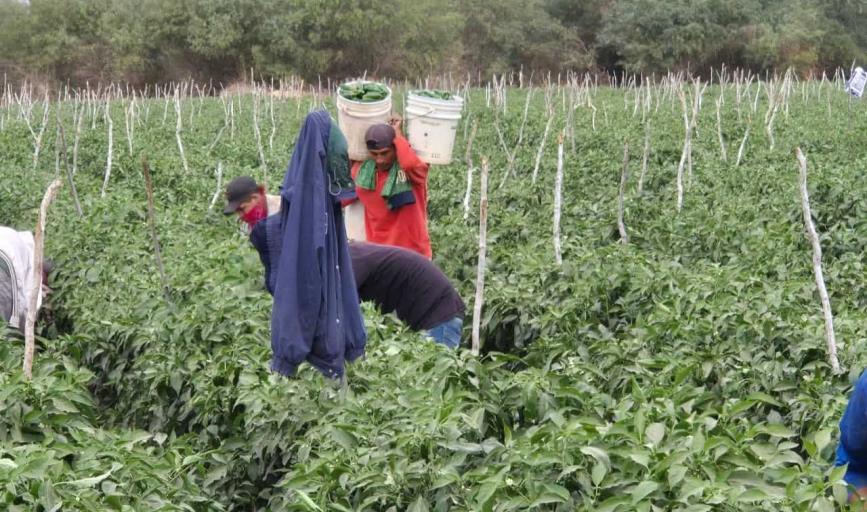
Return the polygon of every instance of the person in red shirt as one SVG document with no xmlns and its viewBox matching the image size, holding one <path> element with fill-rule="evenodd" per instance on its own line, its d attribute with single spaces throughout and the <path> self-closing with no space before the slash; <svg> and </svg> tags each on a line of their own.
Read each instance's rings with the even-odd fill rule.
<svg viewBox="0 0 867 512">
<path fill-rule="evenodd" d="M 405 248 L 416 252 L 431 260 L 432 254 L 427 225 L 427 178 L 429 166 L 418 157 L 401 131 L 401 120 L 395 117 L 388 123 L 370 126 L 365 135 L 369 156 L 367 160 L 353 162 L 351 173 L 356 185 L 357 196 L 366 210 L 364 215 L 366 238 L 368 242 Z"/>
</svg>

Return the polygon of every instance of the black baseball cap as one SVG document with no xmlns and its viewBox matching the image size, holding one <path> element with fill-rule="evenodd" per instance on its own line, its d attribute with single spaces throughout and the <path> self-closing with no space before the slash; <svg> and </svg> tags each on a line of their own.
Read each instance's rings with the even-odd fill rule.
<svg viewBox="0 0 867 512">
<path fill-rule="evenodd" d="M 366 146 L 368 150 L 379 150 L 389 148 L 393 143 L 396 135 L 394 128 L 386 124 L 376 124 L 371 126 L 366 130 L 365 137 Z"/>
<path fill-rule="evenodd" d="M 236 212 L 242 202 L 246 200 L 249 196 L 259 190 L 259 186 L 253 178 L 248 176 L 241 176 L 232 180 L 226 187 L 226 204 L 224 208 L 224 214 L 230 215 Z"/>
</svg>

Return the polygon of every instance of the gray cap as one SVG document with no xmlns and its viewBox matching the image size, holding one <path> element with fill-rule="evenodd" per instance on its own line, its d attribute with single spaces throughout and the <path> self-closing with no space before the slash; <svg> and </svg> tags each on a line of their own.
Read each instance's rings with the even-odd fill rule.
<svg viewBox="0 0 867 512">
<path fill-rule="evenodd" d="M 234 179 L 227 185 L 226 192 L 226 204 L 224 208 L 224 214 L 230 215 L 236 212 L 242 203 L 252 194 L 259 190 L 259 186 L 254 179 L 248 176 L 241 176 Z"/>
<path fill-rule="evenodd" d="M 384 124 L 376 124 L 369 127 L 365 134 L 365 139 L 368 150 L 379 150 L 388 148 L 392 146 L 395 136 L 395 131 L 390 125 Z"/>
</svg>

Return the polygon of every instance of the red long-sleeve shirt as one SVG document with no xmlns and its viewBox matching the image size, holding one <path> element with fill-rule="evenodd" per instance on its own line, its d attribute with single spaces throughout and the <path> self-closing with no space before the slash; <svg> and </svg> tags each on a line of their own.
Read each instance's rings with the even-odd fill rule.
<svg viewBox="0 0 867 512">
<path fill-rule="evenodd" d="M 364 207 L 365 228 L 367 241 L 380 244 L 401 247 L 417 252 L 430 259 L 432 254 L 427 225 L 427 178 L 429 166 L 418 157 L 405 138 L 398 134 L 394 140 L 398 164 L 405 173 L 411 184 L 416 202 L 390 211 L 386 201 L 381 193 L 388 176 L 388 171 L 376 171 L 376 190 L 367 190 L 356 186 L 357 195 Z M 354 161 L 351 170 L 352 178 L 356 178 L 362 162 Z"/>
</svg>

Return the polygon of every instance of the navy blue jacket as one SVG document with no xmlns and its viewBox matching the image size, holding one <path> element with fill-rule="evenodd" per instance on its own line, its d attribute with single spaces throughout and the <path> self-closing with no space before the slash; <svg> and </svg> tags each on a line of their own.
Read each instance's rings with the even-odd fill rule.
<svg viewBox="0 0 867 512">
<path fill-rule="evenodd" d="M 849 464 L 844 478 L 850 485 L 859 488 L 867 486 L 867 371 L 861 375 L 853 390 L 848 405 L 840 423 L 840 441 L 837 451 L 836 465 Z"/>
<path fill-rule="evenodd" d="M 291 376 L 305 359 L 328 377 L 335 378 L 343 375 L 345 361 L 351 361 L 364 354 L 366 336 L 348 249 L 339 192 L 329 190 L 327 149 L 332 122 L 327 112 L 317 111 L 308 115 L 300 132 L 281 190 L 281 212 L 257 223 L 251 234 L 251 242 L 258 251 L 266 272 L 266 285 L 273 298 L 271 323 L 272 369 L 284 375 Z"/>
</svg>

